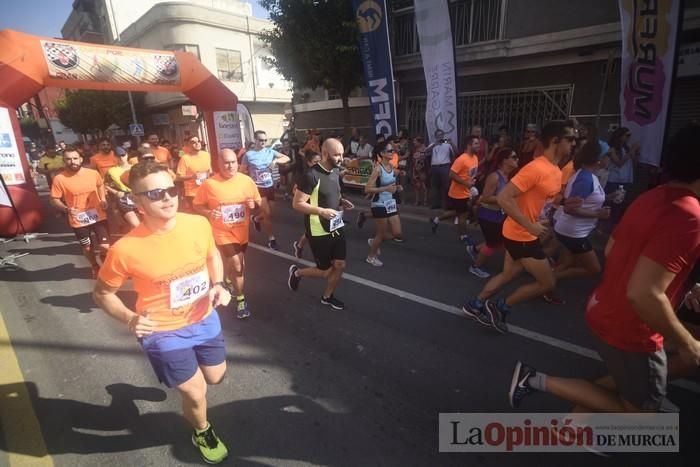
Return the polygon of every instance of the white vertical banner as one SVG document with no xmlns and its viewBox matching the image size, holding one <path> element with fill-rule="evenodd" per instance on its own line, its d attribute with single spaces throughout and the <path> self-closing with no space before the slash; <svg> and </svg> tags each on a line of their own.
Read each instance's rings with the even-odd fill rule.
<svg viewBox="0 0 700 467">
<path fill-rule="evenodd" d="M 446 137 L 458 145 L 457 114 L 456 104 L 457 102 L 453 42 L 447 0 L 415 0 L 415 15 L 427 90 L 426 123 L 429 141 L 433 142 L 435 130 L 440 129 L 444 131 Z"/>
<path fill-rule="evenodd" d="M 659 167 L 665 133 L 671 86 L 673 76 L 677 34 L 679 26 L 679 6 L 681 2 L 677 0 L 619 0 L 619 5 L 622 29 L 622 53 L 620 106 L 621 110 L 621 126 L 629 128 L 632 135 L 630 143 L 637 143 L 641 146 L 640 162 Z"/>
<path fill-rule="evenodd" d="M 15 185 L 24 184 L 26 181 L 22 164 L 21 157 L 15 136 L 10 115 L 11 109 L 4 107 L 0 107 L 0 174 L 7 185 Z"/>
<path fill-rule="evenodd" d="M 215 128 L 215 135 L 219 151 L 226 148 L 238 150 L 242 147 L 240 124 L 238 113 L 233 111 L 214 111 L 213 116 Z"/>
</svg>

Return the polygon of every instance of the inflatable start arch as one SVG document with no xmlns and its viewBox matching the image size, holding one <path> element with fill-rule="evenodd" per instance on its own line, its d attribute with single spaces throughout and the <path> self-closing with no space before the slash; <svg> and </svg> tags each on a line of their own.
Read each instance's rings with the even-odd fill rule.
<svg viewBox="0 0 700 467">
<path fill-rule="evenodd" d="M 203 112 L 208 132 L 209 149 L 215 159 L 220 148 L 241 146 L 240 127 L 238 121 L 236 95 L 206 69 L 196 57 L 189 53 L 129 48 L 74 42 L 34 36 L 10 30 L 1 30 L 0 35 L 0 171 L 27 231 L 35 231 L 42 222 L 42 207 L 31 178 L 22 140 L 22 136 L 15 110 L 44 87 L 51 87 L 115 91 L 182 92 Z M 13 236 L 18 233 L 19 224 L 11 208 L 0 205 L 0 236 Z"/>
</svg>

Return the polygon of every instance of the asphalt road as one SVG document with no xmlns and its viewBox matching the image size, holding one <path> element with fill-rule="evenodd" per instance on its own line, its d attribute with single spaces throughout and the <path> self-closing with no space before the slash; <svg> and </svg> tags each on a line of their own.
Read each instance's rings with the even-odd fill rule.
<svg viewBox="0 0 700 467">
<path fill-rule="evenodd" d="M 292 243 L 302 232 L 302 218 L 284 201 L 278 203 L 276 234 L 283 251 L 274 253 L 261 246 L 248 248 L 247 296 L 253 315 L 241 322 L 225 309 L 220 312 L 227 344 L 228 374 L 223 384 L 209 389 L 209 418 L 230 449 L 229 464 L 246 465 L 430 466 L 459 465 L 698 465 L 698 385 L 670 386 L 670 398 L 681 407 L 681 454 L 617 454 L 607 459 L 584 452 L 575 454 L 487 454 L 438 452 L 438 414 L 442 412 L 511 412 L 506 396 L 515 359 L 521 359 L 550 374 L 594 378 L 605 373 L 602 364 L 590 356 L 591 340 L 583 322 L 583 303 L 596 280 L 562 282 L 559 291 L 568 304 L 557 307 L 538 300 L 519 306 L 510 319 L 515 331 L 503 337 L 460 316 L 456 307 L 481 289 L 483 281 L 469 274 L 465 250 L 456 240 L 455 226 L 444 224 L 434 236 L 420 211 L 403 219 L 406 243 L 382 245 L 383 268 L 374 268 L 364 262 L 373 225 L 370 219 L 362 230 L 348 226 L 348 275 L 335 294 L 346 303 L 345 311 L 334 311 L 319 303 L 323 283 L 305 279 L 295 294 L 286 285 Z M 49 214 L 43 230 L 51 234 L 27 243 L 15 242 L 0 246 L 0 254 L 28 251 L 32 254 L 19 260 L 20 268 L 0 268 L 0 311 L 10 336 L 0 341 L 6 365 L 13 351 L 22 374 L 0 376 L 1 424 L 0 466 L 29 459 L 61 466 L 124 465 L 197 465 L 202 463 L 189 441 L 190 430 L 181 415 L 178 395 L 159 384 L 133 336 L 92 304 L 90 270 L 64 220 Z M 567 412 L 572 407 L 545 393 L 526 398 L 522 412 Z M 263 246 L 266 239 L 253 232 L 250 241 Z M 487 266 L 493 271 L 499 270 L 500 255 Z M 125 300 L 134 301 L 134 293 L 125 289 Z M 20 403 L 25 390 L 32 405 Z M 40 426 L 32 428 L 32 408 Z M 49 456 L 40 458 L 43 441 Z"/>
</svg>

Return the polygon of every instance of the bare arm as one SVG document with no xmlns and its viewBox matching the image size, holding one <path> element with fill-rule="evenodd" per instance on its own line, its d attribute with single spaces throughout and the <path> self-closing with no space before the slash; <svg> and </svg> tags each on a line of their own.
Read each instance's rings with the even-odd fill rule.
<svg viewBox="0 0 700 467">
<path fill-rule="evenodd" d="M 274 151 L 275 157 L 273 160 L 272 164 L 274 165 L 283 164 L 289 163 L 291 161 L 290 157 L 284 154 Z"/>
<path fill-rule="evenodd" d="M 700 343 L 694 339 L 690 333 L 678 319 L 665 292 L 676 276 L 660 264 L 642 255 L 637 261 L 627 286 L 626 296 L 639 318 L 667 339 L 678 346 L 685 360 L 688 352 L 697 366 L 700 356 Z"/>
<path fill-rule="evenodd" d="M 495 193 L 498 185 L 498 175 L 494 172 L 487 177 L 485 183 L 481 199 L 482 202 L 491 204 L 494 203 L 498 203 L 497 197 Z"/>
<path fill-rule="evenodd" d="M 374 168 L 370 177 L 364 188 L 364 192 L 368 194 L 378 193 L 387 191 L 392 193 L 395 192 L 395 185 L 390 185 L 382 187 L 377 187 L 376 184 L 377 179 L 379 176 L 381 168 L 378 163 Z"/>
<path fill-rule="evenodd" d="M 604 254 L 606 258 L 607 258 L 614 245 L 615 241 L 613 237 L 611 236 L 610 236 L 604 250 Z"/>
<path fill-rule="evenodd" d="M 617 152 L 614 148 L 611 147 L 609 153 L 608 153 L 610 161 L 617 167 L 621 167 L 624 165 L 625 161 Z"/>
<path fill-rule="evenodd" d="M 461 178 L 457 173 L 450 169 L 449 174 L 449 179 L 454 182 L 458 184 L 462 185 L 468 188 L 470 188 L 474 185 L 472 178 L 470 177 L 465 178 Z"/>
<path fill-rule="evenodd" d="M 68 213 L 70 209 L 61 199 L 51 197 L 49 201 L 50 205 L 61 212 Z"/>
<path fill-rule="evenodd" d="M 327 219 L 330 219 L 337 215 L 337 211 L 332 209 L 313 206 L 309 203 L 310 196 L 299 189 L 296 189 L 292 205 L 293 209 L 307 215 L 318 215 Z"/>
<path fill-rule="evenodd" d="M 523 194 L 512 182 L 509 182 L 501 191 L 497 196 L 498 203 L 506 214 L 523 227 L 531 234 L 537 236 L 541 236 L 546 232 L 546 228 L 539 223 L 532 223 L 520 210 L 515 199 Z"/>
<path fill-rule="evenodd" d="M 93 298 L 96 304 L 107 313 L 110 317 L 127 325 L 128 329 L 135 334 L 138 338 L 151 334 L 155 329 L 155 323 L 147 318 L 146 316 L 140 315 L 126 307 L 123 302 L 116 294 L 119 289 L 111 287 L 98 279 L 93 291 Z"/>
</svg>

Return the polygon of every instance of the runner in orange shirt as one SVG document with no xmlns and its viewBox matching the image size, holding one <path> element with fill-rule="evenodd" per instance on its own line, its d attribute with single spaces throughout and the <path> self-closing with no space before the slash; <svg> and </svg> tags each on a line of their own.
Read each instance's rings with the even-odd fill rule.
<svg viewBox="0 0 700 467">
<path fill-rule="evenodd" d="M 170 169 L 175 169 L 173 162 L 172 157 L 169 150 L 165 147 L 159 145 L 160 139 L 156 133 L 151 133 L 153 134 L 148 135 L 147 141 L 152 149 L 154 155 L 157 162 L 164 164 Z"/>
<path fill-rule="evenodd" d="M 103 178 L 109 168 L 119 165 L 119 159 L 112 150 L 112 145 L 109 138 L 103 137 L 98 140 L 99 152 L 91 157 L 89 165 L 90 168 L 98 171 L 101 177 Z"/>
<path fill-rule="evenodd" d="M 169 387 L 177 389 L 181 397 L 184 416 L 193 428 L 192 441 L 206 462 L 212 464 L 220 463 L 227 457 L 228 451 L 207 420 L 207 384 L 217 384 L 222 381 L 226 368 L 226 353 L 219 317 L 215 308 L 229 303 L 230 295 L 224 286 L 224 270 L 220 254 L 215 245 L 211 225 L 200 216 L 178 213 L 177 190 L 165 166 L 152 162 L 140 162 L 131 169 L 129 182 L 137 207 L 143 214 L 143 223 L 119 240 L 110 250 L 98 278 L 93 294 L 96 303 L 111 317 L 126 324 L 128 330 L 137 337 L 160 381 Z M 128 279 L 132 280 L 138 298 L 133 311 L 124 304 L 116 293 Z"/>
<path fill-rule="evenodd" d="M 435 234 L 441 220 L 453 220 L 456 216 L 458 220 L 458 231 L 460 241 L 470 244 L 474 243 L 467 234 L 466 221 L 471 208 L 472 188 L 475 184 L 479 163 L 478 155 L 480 140 L 477 136 L 473 135 L 467 139 L 467 145 L 464 153 L 453 162 L 449 172 L 450 186 L 448 191 L 447 204 L 448 210 L 440 216 L 436 216 L 430 219 L 432 230 Z"/>
<path fill-rule="evenodd" d="M 554 198 L 561 190 L 561 171 L 558 166 L 559 161 L 570 153 L 576 139 L 575 131 L 572 122 L 555 121 L 547 124 L 542 130 L 541 137 L 544 153 L 522 168 L 497 195 L 497 202 L 508 216 L 503 225 L 504 245 L 506 249 L 503 272 L 490 279 L 477 297 L 467 302 L 462 308 L 465 314 L 483 324 L 493 327 L 501 333 L 507 332 L 506 317 L 511 307 L 516 304 L 542 295 L 552 290 L 555 285 L 555 277 L 540 243 L 540 239 L 548 232 L 548 223 L 543 221 L 542 213 L 548 210 Z M 520 274 L 524 270 L 534 276 L 536 282 L 521 286 L 506 298 L 495 301 L 489 300 L 498 290 Z"/>
<path fill-rule="evenodd" d="M 65 169 L 54 177 L 50 194 L 50 204 L 57 209 L 67 214 L 69 224 L 73 229 L 85 256 L 90 263 L 95 277 L 99 269 L 97 255 L 104 259 L 110 244 L 106 212 L 107 204 L 103 179 L 97 171 L 82 166 L 83 160 L 81 155 L 74 147 L 70 146 L 64 150 L 63 157 Z M 91 234 L 94 234 L 98 243 L 97 248 L 92 245 Z"/>
<path fill-rule="evenodd" d="M 192 209 L 192 202 L 199 188 L 202 184 L 209 176 L 211 172 L 211 155 L 205 151 L 201 150 L 201 142 L 198 136 L 195 135 L 190 138 L 184 148 L 184 153 L 180 159 L 176 171 L 178 181 L 184 181 L 184 196 L 187 209 Z"/>
<path fill-rule="evenodd" d="M 230 149 L 223 149 L 219 155 L 219 173 L 208 179 L 202 185 L 195 196 L 193 206 L 195 211 L 209 219 L 213 228 L 215 241 L 225 262 L 226 278 L 236 295 L 237 305 L 237 317 L 241 320 L 250 316 L 244 293 L 245 253 L 248 244 L 251 210 L 261 205 L 261 197 L 255 183 L 249 176 L 238 172 L 238 161 L 235 152 Z"/>
</svg>

